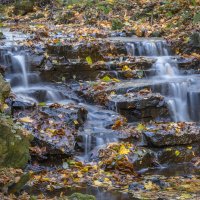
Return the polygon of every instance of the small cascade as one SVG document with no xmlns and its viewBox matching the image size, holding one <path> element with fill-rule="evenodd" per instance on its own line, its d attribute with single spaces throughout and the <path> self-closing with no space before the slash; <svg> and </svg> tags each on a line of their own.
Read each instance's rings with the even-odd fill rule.
<svg viewBox="0 0 200 200">
<path fill-rule="evenodd" d="M 160 56 L 162 57 L 157 57 L 157 61 L 156 62 L 153 66 L 153 69 L 154 67 L 156 71 L 156 75 L 163 78 L 170 78 L 175 76 L 179 74 L 178 67 L 176 61 L 175 61 L 170 57 L 166 57 Z"/>
<path fill-rule="evenodd" d="M 80 130 L 83 139 L 84 159 L 85 160 L 89 160 L 91 151 L 97 147 L 99 147 L 106 144 L 114 142 L 117 142 L 118 140 L 116 136 L 116 132 L 113 130 L 109 128 L 117 118 L 118 114 L 112 111 L 102 109 L 101 107 L 98 107 L 81 103 L 78 105 L 81 105 L 86 108 L 88 112 L 87 119 L 86 123 L 84 125 L 82 130 Z"/>
<path fill-rule="evenodd" d="M 29 85 L 27 71 L 28 71 L 27 68 L 25 60 L 25 56 L 23 55 L 15 55 L 14 54 L 13 59 L 15 61 L 17 62 L 17 67 L 21 68 L 20 69 L 19 71 L 20 71 L 22 76 L 21 76 L 23 84 L 24 87 L 27 88 L 28 88 Z M 13 66 L 14 65 L 16 65 L 16 64 L 14 61 Z"/>
<path fill-rule="evenodd" d="M 167 102 L 169 106 L 169 109 L 171 113 L 171 115 L 174 121 L 188 121 L 192 120 L 190 119 L 188 111 L 189 109 L 187 98 L 187 93 L 188 83 L 186 82 L 183 82 L 179 83 L 169 83 L 169 88 L 168 97 L 169 95 Z"/>
<path fill-rule="evenodd" d="M 170 50 L 168 45 L 166 41 L 158 40 L 159 41 L 153 40 L 144 40 L 142 41 L 136 41 L 128 43 L 127 44 L 126 46 L 128 54 L 132 56 L 166 56 L 170 55 Z"/>
<path fill-rule="evenodd" d="M 176 122 L 181 121 L 200 121 L 199 107 L 200 95 L 199 91 L 197 91 L 198 86 L 197 79 L 193 78 L 191 82 L 191 77 L 186 76 L 182 76 L 178 68 L 177 59 L 173 56 L 171 56 L 171 51 L 166 41 L 158 40 L 152 40 L 150 39 L 148 40 L 145 39 L 141 41 L 136 41 L 127 43 L 126 47 L 127 49 L 127 53 L 132 56 L 151 56 L 157 60 L 152 67 L 156 72 L 156 76 L 155 74 L 152 78 L 154 82 L 154 79 L 157 83 L 165 81 L 165 85 L 161 83 L 161 90 L 166 99 L 172 119 Z"/>
<path fill-rule="evenodd" d="M 18 49 L 14 48 L 7 49 L 3 50 L 1 50 L 0 58 L 3 62 L 4 65 L 9 67 L 8 68 L 6 74 L 6 78 L 10 83 L 13 90 L 16 95 L 18 101 L 31 103 L 44 102 L 57 102 L 63 99 L 64 95 L 53 86 L 51 87 L 42 83 L 40 78 L 39 73 L 32 71 L 29 68 L 29 56 L 27 52 L 19 47 Z"/>
</svg>

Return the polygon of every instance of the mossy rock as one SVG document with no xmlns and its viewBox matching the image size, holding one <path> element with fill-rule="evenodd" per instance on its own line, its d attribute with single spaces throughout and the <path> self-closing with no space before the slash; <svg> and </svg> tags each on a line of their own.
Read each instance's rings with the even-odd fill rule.
<svg viewBox="0 0 200 200">
<path fill-rule="evenodd" d="M 31 137 L 26 130 L 25 130 L 13 123 L 13 120 L 9 117 L 3 114 L 0 114 L 0 167 L 5 167 L 22 168 L 26 165 L 30 157 L 29 154 L 29 149 Z"/>
<path fill-rule="evenodd" d="M 95 199 L 97 198 L 92 195 L 77 193 L 75 193 L 68 197 L 69 200 L 97 200 Z"/>
<path fill-rule="evenodd" d="M 2 111 L 2 107 L 4 103 L 6 98 L 8 98 L 8 97 L 10 93 L 11 87 L 10 89 L 10 84 L 6 82 L 1 74 L 0 75 L 0 111 Z"/>
<path fill-rule="evenodd" d="M 192 46 L 196 47 L 200 47 L 200 32 L 195 32 L 191 35 L 190 40 L 191 38 L 190 44 L 191 42 Z"/>
<path fill-rule="evenodd" d="M 120 19 L 113 19 L 112 22 L 112 30 L 121 30 L 124 26 L 124 25 Z"/>
<path fill-rule="evenodd" d="M 3 33 L 1 31 L 0 33 L 0 40 L 5 39 L 5 37 Z"/>
<path fill-rule="evenodd" d="M 34 1 L 32 0 L 21 0 L 23 1 L 18 1 L 15 3 L 14 10 L 14 14 L 19 15 L 24 15 L 28 13 L 33 11 Z"/>
</svg>

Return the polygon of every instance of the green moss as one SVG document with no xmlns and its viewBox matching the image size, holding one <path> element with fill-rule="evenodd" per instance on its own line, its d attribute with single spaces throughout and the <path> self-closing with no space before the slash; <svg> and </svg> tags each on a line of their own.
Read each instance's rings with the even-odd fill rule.
<svg viewBox="0 0 200 200">
<path fill-rule="evenodd" d="M 24 130 L 20 127 L 14 124 L 12 119 L 2 114 L 0 116 L 0 166 L 3 167 L 8 167 L 21 168 L 25 166 L 29 159 L 29 148 L 31 136 L 27 135 L 24 134 Z"/>
<path fill-rule="evenodd" d="M 75 193 L 73 194 L 69 197 L 67 198 L 70 200 L 96 200 L 96 198 L 95 197 L 91 195 L 78 193 Z"/>
<path fill-rule="evenodd" d="M 33 11 L 34 1 L 32 0 L 21 0 L 23 1 L 18 1 L 15 3 L 14 10 L 14 14 L 20 15 L 24 15 L 28 13 Z"/>
<path fill-rule="evenodd" d="M 119 19 L 113 19 L 112 22 L 112 30 L 118 30 L 122 29 L 124 25 L 123 24 L 121 20 Z"/>
</svg>

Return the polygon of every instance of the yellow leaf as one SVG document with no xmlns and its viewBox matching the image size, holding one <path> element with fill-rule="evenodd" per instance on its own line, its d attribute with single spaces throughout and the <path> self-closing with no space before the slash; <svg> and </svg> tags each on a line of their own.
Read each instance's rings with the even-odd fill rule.
<svg viewBox="0 0 200 200">
<path fill-rule="evenodd" d="M 52 134 L 55 133 L 56 129 L 51 129 L 47 128 L 46 131 L 52 133 Z"/>
<path fill-rule="evenodd" d="M 6 104 L 3 104 L 2 109 L 4 111 L 8 109 L 10 107 Z"/>
<path fill-rule="evenodd" d="M 122 71 L 131 71 L 131 70 L 126 64 L 124 67 L 123 65 Z"/>
<path fill-rule="evenodd" d="M 154 184 L 150 181 L 148 181 L 148 182 L 144 184 L 145 189 L 148 190 L 152 190 L 157 188 L 155 184 Z"/>
<path fill-rule="evenodd" d="M 120 82 L 120 80 L 115 78 L 111 79 L 116 82 Z"/>
<path fill-rule="evenodd" d="M 94 183 L 95 186 L 102 186 L 102 182 L 101 182 L 97 180 L 95 180 Z"/>
<path fill-rule="evenodd" d="M 81 178 L 83 177 L 83 174 L 79 171 L 78 170 L 77 175 L 80 179 Z"/>
<path fill-rule="evenodd" d="M 88 65 L 92 65 L 93 63 L 93 62 L 90 56 L 88 56 L 87 58 L 86 56 L 86 60 L 88 64 Z"/>
<path fill-rule="evenodd" d="M 76 120 L 74 120 L 74 124 L 77 125 L 80 123 Z"/>
<path fill-rule="evenodd" d="M 101 79 L 103 82 L 111 82 L 113 80 L 108 76 L 106 76 Z"/>
<path fill-rule="evenodd" d="M 168 151 L 166 152 L 171 151 L 173 150 L 170 148 L 166 148 L 165 151 Z"/>
<path fill-rule="evenodd" d="M 192 146 L 190 146 L 186 147 L 190 150 L 192 149 Z"/>
<path fill-rule="evenodd" d="M 128 149 L 123 145 L 121 145 L 119 151 L 120 156 L 121 155 L 125 155 L 129 153 L 131 151 Z"/>
<path fill-rule="evenodd" d="M 136 128 L 136 130 L 141 131 L 143 131 L 147 128 L 142 124 L 140 122 Z"/>
<path fill-rule="evenodd" d="M 180 155 L 180 151 L 176 150 L 175 153 L 176 156 L 179 156 Z"/>
<path fill-rule="evenodd" d="M 24 118 L 20 118 L 19 121 L 21 122 L 28 123 L 32 123 L 33 121 L 34 120 L 29 117 L 22 117 Z"/>
</svg>

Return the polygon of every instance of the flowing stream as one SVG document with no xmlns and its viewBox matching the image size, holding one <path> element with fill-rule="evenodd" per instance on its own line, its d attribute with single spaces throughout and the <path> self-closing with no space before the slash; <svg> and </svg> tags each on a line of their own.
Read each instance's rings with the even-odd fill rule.
<svg viewBox="0 0 200 200">
<path fill-rule="evenodd" d="M 127 53 L 132 56 L 138 56 L 155 58 L 156 62 L 152 65 L 152 69 L 155 69 L 156 74 L 150 77 L 149 79 L 156 83 L 161 85 L 161 93 L 164 95 L 170 111 L 172 119 L 176 122 L 181 121 L 200 121 L 200 113 L 195 111 L 199 108 L 199 103 L 200 98 L 198 86 L 200 82 L 198 76 L 194 75 L 186 76 L 182 74 L 178 67 L 177 58 L 172 52 L 166 41 L 155 39 L 133 39 L 133 41 L 129 39 L 130 40 L 126 44 Z M 28 52 L 24 49 L 20 47 L 10 48 L 6 47 L 2 52 L 1 59 L 5 65 L 9 66 L 6 73 L 6 78 L 10 83 L 18 101 L 33 103 L 46 102 L 51 103 L 55 102 L 66 103 L 66 95 L 61 91 L 58 88 L 55 84 L 43 82 L 40 77 L 38 72 L 31 69 L 29 60 L 30 58 Z M 108 128 L 118 116 L 116 112 L 105 110 L 99 106 L 94 106 L 83 103 L 81 99 L 77 97 L 79 105 L 81 105 L 88 110 L 88 118 L 83 128 L 79 131 L 84 139 L 84 143 L 85 155 L 83 159 L 87 160 L 87 155 L 94 147 L 117 141 L 117 137 L 114 137 L 115 133 L 112 129 Z"/>
</svg>

